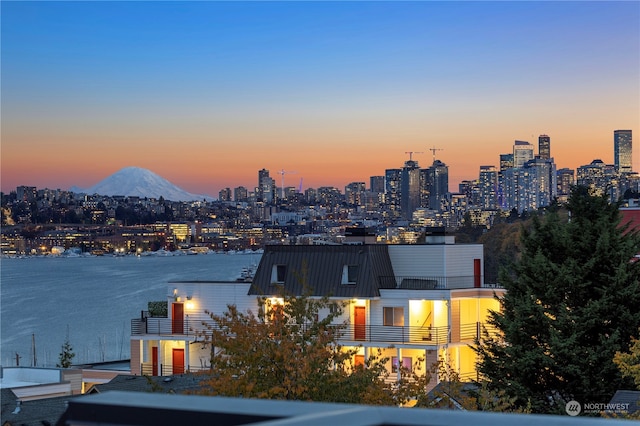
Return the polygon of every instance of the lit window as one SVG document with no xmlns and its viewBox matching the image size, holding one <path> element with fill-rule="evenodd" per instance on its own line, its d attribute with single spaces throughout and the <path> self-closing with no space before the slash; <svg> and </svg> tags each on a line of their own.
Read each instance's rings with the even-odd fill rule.
<svg viewBox="0 0 640 426">
<path fill-rule="evenodd" d="M 404 307 L 383 307 L 383 325 L 388 326 L 404 326 Z"/>
<path fill-rule="evenodd" d="M 403 357 L 402 360 L 402 367 L 410 372 L 412 371 L 412 358 L 410 357 Z M 398 370 L 398 358 L 394 356 L 393 358 L 392 356 L 392 372 L 397 372 Z"/>
</svg>

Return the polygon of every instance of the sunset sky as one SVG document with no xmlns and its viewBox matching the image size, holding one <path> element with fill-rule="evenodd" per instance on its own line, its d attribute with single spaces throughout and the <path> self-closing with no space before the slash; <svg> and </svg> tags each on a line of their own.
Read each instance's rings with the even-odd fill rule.
<svg viewBox="0 0 640 426">
<path fill-rule="evenodd" d="M 576 168 L 598 158 L 613 164 L 613 130 L 632 129 L 635 141 L 634 170 L 640 171 L 640 2 L 71 2 L 1 2 L 1 191 L 8 192 L 20 185 L 67 189 L 74 185 L 87 188 L 128 165 L 146 168 L 190 192 L 217 196 L 220 188 L 243 186 L 254 189 L 259 169 L 266 168 L 280 185 L 279 169 L 297 172 L 285 175 L 286 186 L 336 186 L 343 192 L 345 184 L 384 174 L 384 169 L 401 167 L 411 151 L 423 168 L 434 160 L 429 148 L 439 148 L 435 156 L 449 166 L 450 190 L 456 191 L 459 180 L 477 178 L 480 165 L 499 165 L 499 154 L 511 152 L 514 140 L 528 140 L 536 145 L 539 134 L 548 134 L 557 167 Z"/>
</svg>

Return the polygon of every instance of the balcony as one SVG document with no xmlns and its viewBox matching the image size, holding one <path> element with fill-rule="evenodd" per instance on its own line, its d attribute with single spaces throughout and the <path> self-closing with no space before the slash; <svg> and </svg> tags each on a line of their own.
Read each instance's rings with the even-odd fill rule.
<svg viewBox="0 0 640 426">
<path fill-rule="evenodd" d="M 447 326 L 435 327 L 405 326 L 365 325 L 361 325 L 347 324 L 340 334 L 340 340 L 365 342 L 378 342 L 384 344 L 407 344 L 438 345 L 450 343 L 465 342 L 473 342 L 474 340 L 482 337 L 483 329 L 483 325 L 491 333 L 495 333 L 495 329 L 487 324 L 476 322 L 475 323 L 461 324 L 457 330 Z"/>
<path fill-rule="evenodd" d="M 147 335 L 170 336 L 182 335 L 183 336 L 195 336 L 197 331 L 203 330 L 202 322 L 210 321 L 210 317 L 204 313 L 185 315 L 184 319 L 174 319 L 163 317 L 149 317 L 147 312 L 143 311 L 141 318 L 131 319 L 131 335 Z"/>
<path fill-rule="evenodd" d="M 365 325 L 346 324 L 340 330 L 338 340 L 343 341 L 350 341 L 376 343 L 384 345 L 403 344 L 438 345 L 461 342 L 472 342 L 476 339 L 482 337 L 483 325 L 491 334 L 495 333 L 495 329 L 487 324 L 475 322 L 474 323 L 462 324 L 456 329 L 447 326 L 435 327 L 407 326 Z M 169 318 L 138 318 L 132 320 L 131 335 L 154 335 L 175 338 L 194 338 L 205 329 L 201 323 L 210 321 L 209 317 L 205 314 L 185 316 L 183 321 L 174 321 Z"/>
<path fill-rule="evenodd" d="M 471 276 L 378 276 L 376 279 L 379 289 L 400 289 L 423 290 L 463 289 L 480 288 L 501 288 L 500 284 L 484 283 L 485 275 L 473 275 Z"/>
</svg>

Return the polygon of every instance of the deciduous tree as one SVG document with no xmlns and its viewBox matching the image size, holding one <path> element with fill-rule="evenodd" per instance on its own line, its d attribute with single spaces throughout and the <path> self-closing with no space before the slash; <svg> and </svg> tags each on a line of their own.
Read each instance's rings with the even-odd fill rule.
<svg viewBox="0 0 640 426">
<path fill-rule="evenodd" d="M 344 305 L 325 298 L 319 299 L 306 296 L 283 296 L 279 303 L 269 303 L 269 299 L 260 299 L 260 305 L 266 307 L 257 313 L 239 311 L 236 306 L 230 305 L 225 313 L 218 315 L 208 312 L 211 320 L 206 322 L 207 330 L 204 334 L 212 346 L 211 370 L 203 375 L 201 394 L 278 399 L 393 405 L 402 405 L 425 389 L 429 376 L 403 370 L 402 379 L 397 385 L 391 386 L 385 380 L 388 375 L 385 365 L 389 360 L 374 352 L 362 365 L 355 365 L 354 356 L 359 349 L 347 349 L 339 344 L 339 338 L 344 329 L 344 325 L 336 325 L 334 320 L 340 316 Z"/>
<path fill-rule="evenodd" d="M 614 358 L 614 362 L 618 367 L 623 377 L 629 377 L 635 382 L 636 388 L 640 390 L 640 339 L 632 338 L 630 350 L 627 352 L 616 352 Z"/>
</svg>

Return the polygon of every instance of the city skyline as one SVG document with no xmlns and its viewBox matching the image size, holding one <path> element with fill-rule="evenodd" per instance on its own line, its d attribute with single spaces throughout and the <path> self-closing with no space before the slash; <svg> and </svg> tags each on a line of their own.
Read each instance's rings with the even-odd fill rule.
<svg viewBox="0 0 640 426">
<path fill-rule="evenodd" d="M 2 190 L 7 193 L 20 185 L 67 189 L 72 186 L 89 187 L 128 165 L 149 169 L 188 191 L 216 197 L 221 188 L 258 185 L 258 170 L 266 168 L 280 186 L 279 170 L 296 170 L 296 174 L 286 177 L 286 186 L 334 186 L 342 190 L 349 182 L 366 182 L 392 168 L 400 168 L 411 156 L 424 169 L 433 163 L 431 148 L 439 148 L 435 156 L 449 167 L 450 190 L 456 193 L 458 181 L 477 179 L 481 165 L 499 166 L 499 155 L 511 152 L 515 139 L 531 142 L 538 154 L 538 136 L 550 136 L 550 154 L 559 168 L 576 168 L 597 159 L 614 164 L 614 131 L 640 129 L 640 4 L 636 2 L 428 2 L 392 3 L 380 2 L 282 3 L 244 2 L 112 2 L 2 2 Z M 632 160 L 634 170 L 640 169 L 637 148 Z"/>
</svg>

